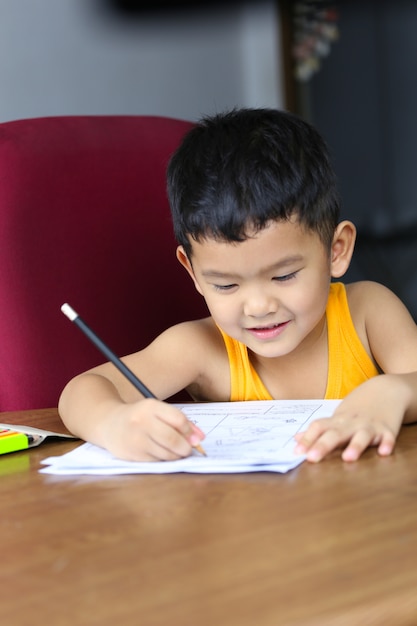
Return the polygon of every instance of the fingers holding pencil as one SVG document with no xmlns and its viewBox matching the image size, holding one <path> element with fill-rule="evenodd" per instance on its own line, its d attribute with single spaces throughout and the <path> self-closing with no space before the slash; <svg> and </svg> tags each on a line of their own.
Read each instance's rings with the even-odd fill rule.
<svg viewBox="0 0 417 626">
<path fill-rule="evenodd" d="M 155 418 L 163 421 L 167 425 L 173 428 L 176 432 L 181 434 L 192 447 L 205 456 L 206 454 L 201 445 L 201 441 L 206 437 L 197 425 L 187 419 L 187 417 L 177 408 L 165 403 L 157 401 L 158 408 L 155 414 Z"/>
<path fill-rule="evenodd" d="M 168 461 L 175 460 L 189 456 L 193 448 L 198 449 L 205 434 L 194 424 L 177 408 L 171 405 L 155 399 L 144 399 L 134 403 L 120 405 L 111 416 L 107 430 L 108 434 L 105 447 L 116 457 L 133 461 Z M 204 450 L 201 449 L 200 453 L 204 454 Z"/>
</svg>

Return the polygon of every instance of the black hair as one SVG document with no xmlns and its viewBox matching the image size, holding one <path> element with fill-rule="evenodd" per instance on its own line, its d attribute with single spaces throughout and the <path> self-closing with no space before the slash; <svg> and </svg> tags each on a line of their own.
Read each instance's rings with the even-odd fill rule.
<svg viewBox="0 0 417 626">
<path fill-rule="evenodd" d="M 288 112 L 263 108 L 247 109 L 236 109 L 209 117 L 205 117 L 189 131 L 170 160 L 167 171 L 168 194 L 176 239 L 191 258 L 191 239 L 198 241 L 208 237 L 224 241 L 236 242 L 245 240 L 249 233 L 258 232 L 272 221 L 287 220 L 295 214 L 303 226 L 317 232 L 325 246 L 330 247 L 339 218 L 340 204 L 335 174 L 331 165 L 327 145 L 319 133 L 309 123 Z"/>
</svg>

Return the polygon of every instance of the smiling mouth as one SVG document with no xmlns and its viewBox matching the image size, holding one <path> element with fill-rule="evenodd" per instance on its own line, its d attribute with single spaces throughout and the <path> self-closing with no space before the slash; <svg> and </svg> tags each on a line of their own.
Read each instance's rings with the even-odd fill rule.
<svg viewBox="0 0 417 626">
<path fill-rule="evenodd" d="M 246 330 L 258 338 L 263 339 L 267 339 L 274 338 L 280 335 L 287 327 L 290 321 L 285 322 L 276 324 L 270 324 L 266 326 L 259 327 L 255 327 L 247 328 Z"/>
</svg>

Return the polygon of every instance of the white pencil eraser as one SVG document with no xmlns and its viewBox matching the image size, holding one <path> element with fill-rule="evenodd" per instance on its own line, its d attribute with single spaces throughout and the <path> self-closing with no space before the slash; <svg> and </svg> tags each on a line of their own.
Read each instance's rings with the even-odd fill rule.
<svg viewBox="0 0 417 626">
<path fill-rule="evenodd" d="M 61 311 L 71 320 L 69 321 L 73 321 L 79 316 L 69 304 L 66 303 L 61 306 Z"/>
</svg>

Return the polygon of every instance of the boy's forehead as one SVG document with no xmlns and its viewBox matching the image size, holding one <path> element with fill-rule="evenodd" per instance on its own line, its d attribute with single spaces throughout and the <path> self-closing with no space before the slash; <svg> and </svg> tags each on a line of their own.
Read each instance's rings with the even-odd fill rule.
<svg viewBox="0 0 417 626">
<path fill-rule="evenodd" d="M 235 247 L 242 243 L 254 240 L 279 239 L 291 236 L 298 240 L 304 240 L 312 238 L 319 238 L 318 234 L 301 223 L 296 215 L 292 215 L 289 219 L 271 221 L 261 228 L 257 228 L 250 224 L 245 230 L 241 240 L 228 239 L 226 235 L 216 235 L 210 232 L 200 236 L 196 239 L 190 235 L 187 236 L 190 245 L 193 252 L 202 247 L 206 248 L 230 246 Z"/>
</svg>

